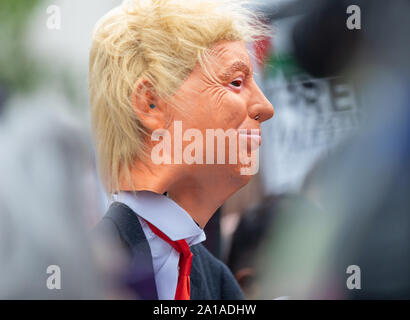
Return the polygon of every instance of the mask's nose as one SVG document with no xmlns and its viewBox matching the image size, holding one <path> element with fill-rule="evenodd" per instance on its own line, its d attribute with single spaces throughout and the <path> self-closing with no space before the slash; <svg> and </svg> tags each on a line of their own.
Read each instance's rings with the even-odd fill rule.
<svg viewBox="0 0 410 320">
<path fill-rule="evenodd" d="M 254 119 L 260 122 L 263 122 L 273 117 L 274 113 L 274 109 L 272 105 L 262 92 L 254 81 L 253 85 L 250 103 L 249 102 L 248 113 L 250 118 Z"/>
</svg>

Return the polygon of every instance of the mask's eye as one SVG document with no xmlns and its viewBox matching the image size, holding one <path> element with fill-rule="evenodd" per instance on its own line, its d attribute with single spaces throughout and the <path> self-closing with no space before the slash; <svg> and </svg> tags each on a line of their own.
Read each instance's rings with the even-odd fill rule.
<svg viewBox="0 0 410 320">
<path fill-rule="evenodd" d="M 242 80 L 238 79 L 235 80 L 230 83 L 230 84 L 235 87 L 238 88 L 240 88 L 242 84 Z"/>
</svg>

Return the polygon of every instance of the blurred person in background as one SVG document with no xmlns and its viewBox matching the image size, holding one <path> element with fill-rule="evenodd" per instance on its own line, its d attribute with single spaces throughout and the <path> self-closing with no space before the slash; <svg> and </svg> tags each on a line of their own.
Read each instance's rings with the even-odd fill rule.
<svg viewBox="0 0 410 320">
<path fill-rule="evenodd" d="M 348 1 L 318 2 L 294 28 L 294 41 L 295 53 L 301 65 L 312 74 L 319 77 L 342 74 L 352 80 L 357 88 L 360 102 L 368 112 L 368 117 L 356 134 L 321 159 L 301 190 L 314 206 L 288 207 L 277 214 L 260 258 L 259 271 L 263 277 L 260 297 L 266 299 L 284 295 L 294 299 L 410 299 L 410 293 L 409 190 L 410 102 L 409 90 L 410 76 L 410 44 L 408 40 L 410 4 L 407 0 L 388 3 L 375 1 L 355 1 L 361 12 L 361 30 L 349 30 L 346 26 Z"/>
<path fill-rule="evenodd" d="M 289 226 L 282 223 L 284 217 L 288 213 L 303 210 L 304 213 L 313 212 L 319 210 L 311 200 L 300 194 L 292 194 L 290 193 L 277 196 L 271 195 L 262 200 L 260 204 L 242 214 L 240 221 L 233 235 L 232 244 L 228 260 L 228 265 L 234 274 L 245 294 L 248 299 L 265 299 L 262 290 L 265 286 L 263 282 L 270 273 L 269 269 L 263 271 L 267 274 L 262 274 L 259 269 L 259 261 L 260 257 L 266 255 L 266 251 L 271 250 L 279 251 L 278 256 L 286 256 L 290 251 L 299 249 L 290 245 L 292 243 L 284 243 L 282 247 L 266 247 L 269 245 L 268 241 L 272 236 L 272 234 L 279 235 L 282 231 L 277 229 L 276 226 L 287 231 Z M 307 239 L 294 235 L 295 239 L 292 242 L 302 247 Z M 281 295 L 279 289 L 275 288 L 276 296 L 268 297 L 277 299 L 287 297 L 286 290 Z M 292 217 L 292 221 L 299 219 L 303 220 L 305 217 Z M 286 284 L 291 285 L 292 281 L 286 280 Z M 284 279 L 277 282 L 279 286 Z"/>
<path fill-rule="evenodd" d="M 92 33 L 93 26 L 102 13 L 120 1 L 116 0 L 90 0 L 85 2 L 80 0 L 34 0 L 28 2 L 24 0 L 2 0 L 0 4 L 0 37 L 4 44 L 0 50 L 0 110 L 5 111 L 29 106 L 51 111 L 57 106 L 71 111 L 80 122 L 79 124 L 85 131 L 89 131 L 89 116 L 87 82 L 88 62 L 88 48 Z M 87 224 L 94 225 L 101 217 L 109 202 L 99 186 L 98 202 L 100 207 L 95 210 L 88 212 Z M 97 179 L 97 173 L 94 169 L 94 173 L 90 172 L 90 179 Z"/>
<path fill-rule="evenodd" d="M 93 242 L 88 237 L 88 232 L 99 220 L 108 202 L 102 191 L 96 172 L 95 160 L 89 135 L 87 78 L 88 48 L 93 26 L 100 15 L 119 1 L 113 0 L 91 0 L 86 2 L 67 0 L 38 0 L 34 1 L 16 0 L 5 0 L 0 2 L 0 35 L 4 44 L 0 51 L 0 132 L 2 149 L 0 159 L 0 262 L 0 299 L 73 299 L 96 298 L 137 298 L 125 289 L 126 281 L 122 268 L 123 257 L 121 248 L 113 247 L 107 252 L 99 248 L 108 246 L 103 239 Z M 54 287 L 60 282 L 60 288 Z"/>
<path fill-rule="evenodd" d="M 284 195 L 276 196 L 272 195 L 265 198 L 257 205 L 241 214 L 239 223 L 233 233 L 227 263 L 228 267 L 230 268 L 242 289 L 247 299 L 256 299 L 260 294 L 260 276 L 257 272 L 257 268 L 258 256 L 264 253 L 259 251 L 265 242 L 270 225 L 273 223 L 275 213 L 280 210 L 280 204 L 287 199 L 291 195 Z"/>
<path fill-rule="evenodd" d="M 262 201 L 262 204 L 248 210 L 241 215 L 238 225 L 233 233 L 228 257 L 227 264 L 241 287 L 247 299 L 251 299 L 257 296 L 259 287 L 258 280 L 255 273 L 256 260 L 259 253 L 258 250 L 261 246 L 267 230 L 272 222 L 272 217 L 274 214 L 276 197 L 270 197 Z"/>
<path fill-rule="evenodd" d="M 96 196 L 96 181 L 88 179 L 93 169 L 93 159 L 88 136 L 75 120 L 65 112 L 58 110 L 20 108 L 5 113 L 0 126 L 0 205 L 0 299 L 72 299 L 101 298 L 100 289 L 103 285 L 98 276 L 94 254 L 87 236 L 86 218 L 89 211 L 97 209 Z"/>
</svg>

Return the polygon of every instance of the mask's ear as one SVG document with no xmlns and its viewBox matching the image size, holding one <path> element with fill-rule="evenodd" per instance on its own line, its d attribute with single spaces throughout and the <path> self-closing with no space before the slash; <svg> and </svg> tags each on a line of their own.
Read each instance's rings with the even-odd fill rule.
<svg viewBox="0 0 410 320">
<path fill-rule="evenodd" d="M 169 111 L 166 103 L 158 98 L 153 87 L 149 81 L 145 79 L 141 79 L 137 84 L 135 89 L 132 95 L 132 104 L 137 118 L 145 128 L 146 128 L 148 132 L 152 132 L 158 129 L 166 128 L 165 127 L 170 116 L 167 112 Z"/>
</svg>

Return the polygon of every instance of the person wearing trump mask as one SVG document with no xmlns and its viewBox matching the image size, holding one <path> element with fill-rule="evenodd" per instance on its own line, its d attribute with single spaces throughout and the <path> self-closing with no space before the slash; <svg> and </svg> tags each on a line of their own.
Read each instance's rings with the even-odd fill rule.
<svg viewBox="0 0 410 320">
<path fill-rule="evenodd" d="M 106 235 L 124 249 L 128 258 L 126 282 L 138 298 L 167 300 L 212 299 L 243 299 L 243 294 L 228 268 L 208 252 L 201 243 L 206 239 L 203 229 L 216 210 L 233 194 L 247 184 L 255 170 L 247 174 L 245 170 L 252 166 L 254 151 L 258 149 L 261 142 L 260 124 L 273 116 L 273 107 L 254 82 L 252 63 L 245 44 L 265 36 L 269 31 L 255 14 L 238 2 L 231 1 L 179 0 L 128 0 L 104 16 L 97 24 L 94 32 L 90 58 L 89 86 L 91 101 L 91 114 L 101 178 L 107 192 L 114 200 L 109 210 L 93 231 Z M 218 133 L 225 134 L 220 140 Z"/>
</svg>

